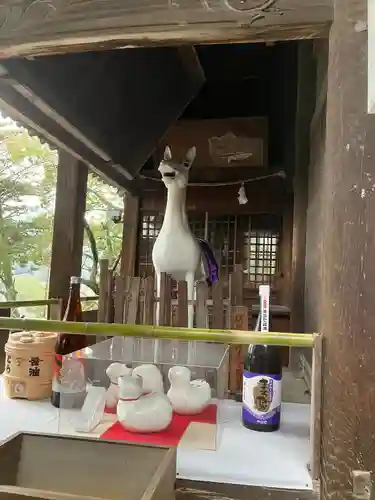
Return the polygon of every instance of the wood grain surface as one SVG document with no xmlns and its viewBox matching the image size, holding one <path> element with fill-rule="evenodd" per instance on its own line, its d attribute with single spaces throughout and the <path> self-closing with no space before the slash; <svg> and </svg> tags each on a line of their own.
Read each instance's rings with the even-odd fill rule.
<svg viewBox="0 0 375 500">
<path fill-rule="evenodd" d="M 130 44 L 198 42 L 235 40 L 250 38 L 255 40 L 271 38 L 291 39 L 326 35 L 332 16 L 331 1 L 327 0 L 251 0 L 244 2 L 240 0 L 129 0 L 125 2 L 121 0 L 4 0 L 0 6 L 0 56 L 6 56 L 84 50 L 104 47 L 108 43 L 113 46 Z"/>
<path fill-rule="evenodd" d="M 271 488 L 251 486 L 246 486 L 214 483 L 184 480 L 177 480 L 176 487 L 176 500 L 317 500 L 318 497 L 316 492 L 311 491 L 275 489 Z"/>
<path fill-rule="evenodd" d="M 361 491 L 361 496 L 353 495 L 353 471 L 373 471 L 375 460 L 374 436 L 375 432 L 375 318 L 374 295 L 375 271 L 374 249 L 375 235 L 375 197 L 374 190 L 375 168 L 375 122 L 372 116 L 367 114 L 367 0 L 334 0 L 334 22 L 330 32 L 328 62 L 326 115 L 320 119 L 320 144 L 316 140 L 312 154 L 321 161 L 315 163 L 315 173 L 308 207 L 312 209 L 309 232 L 314 228 L 312 217 L 320 223 L 316 228 L 315 246 L 310 251 L 317 252 L 307 285 L 313 292 L 305 308 L 310 311 L 309 326 L 315 326 L 324 336 L 323 353 L 321 493 L 323 499 L 371 498 L 371 489 Z"/>
</svg>

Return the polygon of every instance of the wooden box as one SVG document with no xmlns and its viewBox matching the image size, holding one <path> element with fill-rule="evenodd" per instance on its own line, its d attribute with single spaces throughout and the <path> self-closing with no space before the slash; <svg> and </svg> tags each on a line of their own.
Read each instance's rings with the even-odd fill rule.
<svg viewBox="0 0 375 500">
<path fill-rule="evenodd" d="M 176 477 L 176 452 L 174 448 L 151 446 L 104 440 L 26 433 L 21 433 L 12 437 L 0 446 L 0 500 L 46 498 L 53 500 L 73 500 L 93 498 L 120 500 L 174 500 L 174 492 Z"/>
</svg>

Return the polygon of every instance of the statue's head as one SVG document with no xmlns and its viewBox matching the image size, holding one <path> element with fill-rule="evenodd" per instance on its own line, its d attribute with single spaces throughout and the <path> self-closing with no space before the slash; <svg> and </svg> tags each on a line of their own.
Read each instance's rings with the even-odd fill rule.
<svg viewBox="0 0 375 500">
<path fill-rule="evenodd" d="M 158 169 L 161 174 L 163 182 L 167 188 L 174 184 L 181 188 L 187 187 L 188 179 L 189 172 L 196 155 L 196 150 L 195 146 L 191 147 L 188 151 L 183 162 L 173 160 L 171 148 L 166 146 L 163 159 L 160 164 Z"/>
</svg>

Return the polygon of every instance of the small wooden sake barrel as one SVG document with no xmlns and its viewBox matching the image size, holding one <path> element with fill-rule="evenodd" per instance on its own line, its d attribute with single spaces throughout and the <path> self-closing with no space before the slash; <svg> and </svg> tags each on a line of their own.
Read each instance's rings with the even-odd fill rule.
<svg viewBox="0 0 375 500">
<path fill-rule="evenodd" d="M 5 346 L 5 369 L 3 378 L 5 393 L 10 398 L 18 398 L 30 400 L 37 400 L 47 398 L 51 396 L 52 388 L 53 362 L 57 335 L 53 333 L 23 332 L 11 333 Z"/>
</svg>

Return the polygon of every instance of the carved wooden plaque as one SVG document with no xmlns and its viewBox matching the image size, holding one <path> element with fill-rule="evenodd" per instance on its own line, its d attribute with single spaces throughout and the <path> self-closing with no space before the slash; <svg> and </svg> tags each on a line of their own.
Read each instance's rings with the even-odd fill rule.
<svg viewBox="0 0 375 500">
<path fill-rule="evenodd" d="M 192 146 L 196 146 L 197 154 L 194 164 L 194 168 L 217 167 L 229 168 L 236 167 L 267 167 L 268 143 L 267 137 L 268 127 L 266 118 L 232 118 L 228 119 L 189 121 L 178 122 L 172 127 L 164 138 L 159 148 L 158 155 L 160 159 L 166 145 L 171 146 L 173 157 L 182 161 L 188 149 Z"/>
</svg>

